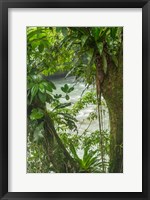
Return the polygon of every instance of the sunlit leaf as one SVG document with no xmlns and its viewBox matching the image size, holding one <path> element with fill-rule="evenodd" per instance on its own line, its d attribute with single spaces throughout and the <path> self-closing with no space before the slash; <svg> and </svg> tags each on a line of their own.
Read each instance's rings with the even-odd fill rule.
<svg viewBox="0 0 150 200">
<path fill-rule="evenodd" d="M 46 90 L 50 92 L 54 91 L 53 90 L 51 84 L 48 83 L 50 82 L 43 82 L 43 86 L 44 85 Z"/>
<path fill-rule="evenodd" d="M 82 162 L 77 153 L 73 144 L 71 142 L 70 144 L 70 149 L 75 159 L 80 163 Z"/>
<path fill-rule="evenodd" d="M 102 55 L 103 49 L 103 43 L 102 42 L 98 42 L 97 44 L 98 50 L 100 55 Z"/>
<path fill-rule="evenodd" d="M 38 33 L 43 33 L 43 30 L 42 29 L 39 29 L 35 30 L 31 32 L 27 35 L 28 39 L 29 39 L 35 35 L 40 34 Z"/>
<path fill-rule="evenodd" d="M 39 89 L 41 93 L 45 93 L 45 87 L 43 83 L 40 83 L 39 85 Z"/>
<path fill-rule="evenodd" d="M 82 47 L 84 46 L 88 38 L 88 35 L 84 35 L 81 37 L 81 41 Z"/>
<path fill-rule="evenodd" d="M 41 119 L 44 115 L 43 111 L 40 109 L 33 109 L 30 116 L 30 119 L 33 120 Z"/>
</svg>

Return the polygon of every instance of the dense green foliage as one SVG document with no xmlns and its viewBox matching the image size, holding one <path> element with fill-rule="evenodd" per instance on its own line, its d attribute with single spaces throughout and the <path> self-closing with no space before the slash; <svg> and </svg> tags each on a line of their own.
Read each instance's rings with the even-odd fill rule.
<svg viewBox="0 0 150 200">
<path fill-rule="evenodd" d="M 123 155 L 122 157 L 123 141 L 118 139 L 122 134 L 122 126 L 118 136 L 115 127 L 120 123 L 117 115 L 112 114 L 118 110 L 113 110 L 109 102 L 112 98 L 113 105 L 117 107 L 122 99 L 122 86 L 118 89 L 116 86 L 117 96 L 114 92 L 114 87 L 115 83 L 118 79 L 122 81 L 122 59 L 123 29 L 120 27 L 58 27 L 27 27 L 27 115 L 28 120 L 27 143 L 27 172 L 32 173 L 89 173 L 122 172 L 122 167 L 118 166 L 116 160 L 119 159 L 122 165 Z M 79 131 L 79 121 L 77 118 L 79 112 L 86 108 L 91 104 L 95 106 L 94 111 L 90 113 L 86 119 L 87 126 L 83 131 Z M 62 87 L 58 89 L 52 78 L 54 75 L 59 76 L 64 73 L 66 77 L 75 76 L 75 82 L 71 85 L 66 83 Z M 81 96 L 72 104 L 71 97 L 76 85 L 81 82 L 84 82 L 85 88 L 81 92 Z M 104 129 L 104 111 L 109 110 L 110 128 Z M 90 131 L 90 126 L 94 121 L 98 121 L 98 125 L 94 131 Z M 120 107 L 119 113 L 122 115 L 122 108 Z M 112 77 L 112 74 L 116 75 L 116 78 Z M 118 97 L 119 100 L 115 101 L 113 100 Z M 109 101 L 106 99 L 109 95 Z M 118 147 L 120 152 L 118 155 Z"/>
</svg>

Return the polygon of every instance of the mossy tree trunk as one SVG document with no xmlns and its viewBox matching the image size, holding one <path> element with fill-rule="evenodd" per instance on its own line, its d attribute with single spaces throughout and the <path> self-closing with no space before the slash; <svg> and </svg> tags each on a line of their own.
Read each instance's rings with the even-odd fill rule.
<svg viewBox="0 0 150 200">
<path fill-rule="evenodd" d="M 118 60 L 118 67 L 114 66 L 114 65 L 111 61 L 107 62 L 109 63 L 107 75 L 105 77 L 102 86 L 102 94 L 105 100 L 108 107 L 109 112 L 110 128 L 111 139 L 110 146 L 110 161 L 109 172 L 112 173 L 122 173 L 123 171 L 123 61 L 122 52 L 121 50 Z"/>
</svg>

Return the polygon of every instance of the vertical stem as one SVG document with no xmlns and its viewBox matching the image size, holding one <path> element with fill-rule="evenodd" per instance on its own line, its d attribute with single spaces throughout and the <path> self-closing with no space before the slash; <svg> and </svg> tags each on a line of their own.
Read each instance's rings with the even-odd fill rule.
<svg viewBox="0 0 150 200">
<path fill-rule="evenodd" d="M 103 144 L 103 137 L 102 130 L 102 126 L 101 119 L 102 121 L 101 114 L 101 96 L 98 98 L 97 96 L 98 110 L 98 119 L 99 125 L 100 139 L 100 145 L 101 153 L 102 167 L 104 173 L 104 159 Z"/>
<path fill-rule="evenodd" d="M 101 108 L 101 85 L 103 81 L 103 72 L 101 66 L 101 62 L 100 55 L 97 55 L 96 60 L 96 85 L 97 97 L 98 113 L 99 130 L 100 134 L 100 147 L 101 153 L 102 167 L 103 173 L 104 171 L 104 158 L 103 143 L 102 125 L 102 121 Z"/>
</svg>

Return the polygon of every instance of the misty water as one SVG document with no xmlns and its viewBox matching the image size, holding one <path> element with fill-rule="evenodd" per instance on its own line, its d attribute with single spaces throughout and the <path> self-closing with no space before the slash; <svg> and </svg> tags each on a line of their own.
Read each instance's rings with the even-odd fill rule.
<svg viewBox="0 0 150 200">
<path fill-rule="evenodd" d="M 55 91 L 56 94 L 62 94 L 63 97 L 64 95 L 64 94 L 61 89 L 61 87 L 62 87 L 66 84 L 70 87 L 74 87 L 74 89 L 69 95 L 71 100 L 67 101 L 66 100 L 65 98 L 61 100 L 62 103 L 66 102 L 71 102 L 72 104 L 72 105 L 80 99 L 82 95 L 82 94 L 84 90 L 84 94 L 83 95 L 87 92 L 92 90 L 95 88 L 92 88 L 92 87 L 85 90 L 85 83 L 82 81 L 80 81 L 76 83 L 75 78 L 75 77 L 71 76 L 73 77 L 62 78 L 54 79 L 52 80 L 54 84 L 55 84 L 57 89 Z M 79 121 L 76 123 L 78 130 L 78 134 L 82 134 L 87 127 L 88 127 L 88 134 L 97 130 L 99 130 L 98 119 L 93 120 L 89 127 L 89 121 L 87 118 L 91 112 L 96 111 L 97 113 L 97 109 L 96 105 L 92 104 L 88 104 L 84 109 L 80 110 L 76 117 L 76 119 Z M 102 118 L 103 120 L 103 130 L 109 130 L 109 119 L 108 110 L 106 106 L 102 106 L 103 114 Z M 77 152 L 82 156 L 83 151 Z M 102 100 L 104 101 L 103 98 Z"/>
</svg>

